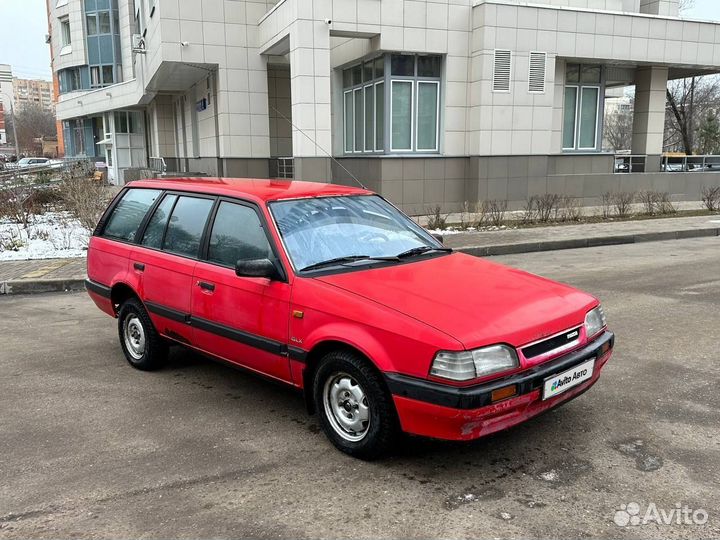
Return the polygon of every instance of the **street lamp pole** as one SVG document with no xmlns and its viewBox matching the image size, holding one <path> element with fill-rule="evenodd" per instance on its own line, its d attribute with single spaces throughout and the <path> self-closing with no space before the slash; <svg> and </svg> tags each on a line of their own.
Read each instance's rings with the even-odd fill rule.
<svg viewBox="0 0 720 540">
<path fill-rule="evenodd" d="M 16 120 L 14 112 L 13 102 L 11 97 L 7 93 L 3 92 L 1 93 L 7 97 L 8 97 L 10 105 L 10 113 L 12 122 L 14 143 L 15 143 L 16 161 L 20 159 L 19 142 L 18 142 L 16 126 Z"/>
</svg>

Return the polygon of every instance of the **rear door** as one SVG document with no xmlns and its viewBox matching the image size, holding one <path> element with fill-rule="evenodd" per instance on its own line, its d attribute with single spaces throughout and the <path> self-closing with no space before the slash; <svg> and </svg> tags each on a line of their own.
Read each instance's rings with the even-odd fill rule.
<svg viewBox="0 0 720 540">
<path fill-rule="evenodd" d="M 192 321 L 195 342 L 202 350 L 248 368 L 287 382 L 291 381 L 289 360 L 286 353 L 288 340 L 290 285 L 286 280 L 272 280 L 261 278 L 238 277 L 234 272 L 237 260 L 269 258 L 278 268 L 282 268 L 259 210 L 255 205 L 231 199 L 220 199 L 208 235 L 206 260 L 199 261 L 195 267 L 192 291 Z"/>
<path fill-rule="evenodd" d="M 215 197 L 190 194 L 166 193 L 147 223 L 140 243 L 131 254 L 130 271 L 138 274 L 141 285 L 141 296 L 159 333 L 182 343 L 192 344 L 192 331 L 190 325 L 191 303 L 191 293 L 194 268 L 197 263 L 208 218 L 215 202 Z"/>
</svg>

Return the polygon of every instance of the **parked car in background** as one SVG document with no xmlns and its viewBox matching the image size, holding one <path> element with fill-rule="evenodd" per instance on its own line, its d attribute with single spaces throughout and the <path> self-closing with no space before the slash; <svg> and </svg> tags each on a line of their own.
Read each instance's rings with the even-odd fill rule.
<svg viewBox="0 0 720 540">
<path fill-rule="evenodd" d="M 389 450 L 399 432 L 451 440 L 470 440 L 506 429 L 576 397 L 595 384 L 614 347 L 614 335 L 607 330 L 605 316 L 597 299 L 577 289 L 476 257 L 452 251 L 383 198 L 367 190 L 322 183 L 204 178 L 130 182 L 102 216 L 89 244 L 86 289 L 98 307 L 118 320 L 119 340 L 126 359 L 135 368 L 146 370 L 160 368 L 174 342 L 303 390 L 309 410 L 318 412 L 323 431 L 338 449 L 368 460 Z"/>
<path fill-rule="evenodd" d="M 47 158 L 33 157 L 27 157 L 19 160 L 14 168 L 21 169 L 28 169 L 40 167 L 44 167 L 50 165 L 51 160 Z"/>
</svg>

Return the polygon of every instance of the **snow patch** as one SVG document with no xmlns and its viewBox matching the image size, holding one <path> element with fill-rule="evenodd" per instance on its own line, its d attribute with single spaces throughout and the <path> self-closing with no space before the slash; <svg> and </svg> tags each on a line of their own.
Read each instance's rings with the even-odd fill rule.
<svg viewBox="0 0 720 540">
<path fill-rule="evenodd" d="M 26 229 L 21 225 L 8 220 L 0 220 L 0 261 L 37 259 L 56 258 L 73 258 L 85 256 L 91 232 L 85 228 L 69 212 L 48 212 L 43 215 L 33 215 L 30 223 Z"/>
</svg>

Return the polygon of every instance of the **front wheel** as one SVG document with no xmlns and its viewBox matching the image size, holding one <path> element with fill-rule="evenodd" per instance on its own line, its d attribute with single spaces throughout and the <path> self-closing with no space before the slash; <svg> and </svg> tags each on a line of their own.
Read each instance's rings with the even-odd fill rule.
<svg viewBox="0 0 720 540">
<path fill-rule="evenodd" d="M 163 365 L 168 355 L 168 347 L 156 330 L 149 316 L 141 302 L 135 298 L 130 298 L 121 305 L 118 316 L 118 327 L 120 343 L 127 361 L 134 367 L 141 370 L 152 370 L 157 369 Z"/>
<path fill-rule="evenodd" d="M 332 443 L 340 450 L 350 455 L 363 459 L 374 459 L 387 452 L 398 434 L 398 424 L 392 399 L 384 386 L 380 377 L 367 361 L 358 355 L 348 351 L 335 351 L 326 355 L 316 373 L 313 384 L 313 394 L 323 430 Z"/>
</svg>

